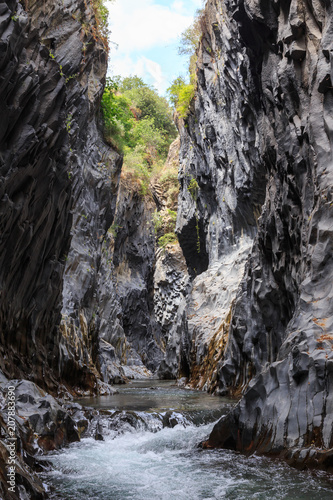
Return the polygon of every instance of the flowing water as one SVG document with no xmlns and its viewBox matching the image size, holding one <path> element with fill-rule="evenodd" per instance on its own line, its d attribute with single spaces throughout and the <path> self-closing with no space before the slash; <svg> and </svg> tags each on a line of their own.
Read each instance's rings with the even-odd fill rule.
<svg viewBox="0 0 333 500">
<path fill-rule="evenodd" d="M 230 409 L 232 402 L 223 398 L 212 397 L 204 393 L 179 389 L 169 382 L 134 382 L 120 389 L 118 395 L 81 400 L 81 404 L 111 411 L 98 425 L 103 429 L 104 441 L 96 441 L 93 437 L 87 438 L 47 457 L 53 464 L 53 470 L 43 476 L 43 480 L 53 487 L 54 498 L 65 500 L 197 500 L 223 499 L 246 500 L 250 499 L 269 500 L 283 499 L 290 500 L 333 500 L 333 485 L 326 474 L 297 471 L 278 461 L 256 456 L 247 458 L 232 451 L 220 450 L 201 450 L 197 444 L 208 436 L 216 420 Z"/>
</svg>

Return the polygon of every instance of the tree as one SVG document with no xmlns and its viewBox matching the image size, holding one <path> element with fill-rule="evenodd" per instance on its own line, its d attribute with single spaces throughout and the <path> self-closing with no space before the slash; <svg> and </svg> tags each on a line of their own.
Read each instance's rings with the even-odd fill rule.
<svg viewBox="0 0 333 500">
<path fill-rule="evenodd" d="M 180 55 L 187 55 L 191 56 L 195 53 L 200 41 L 202 33 L 201 24 L 201 20 L 203 13 L 203 9 L 198 9 L 196 12 L 194 21 L 187 29 L 182 32 L 180 40 L 180 45 L 178 49 Z"/>
<path fill-rule="evenodd" d="M 146 86 L 134 87 L 124 92 L 124 95 L 130 99 L 134 106 L 140 110 L 140 119 L 143 119 L 147 117 L 153 118 L 155 127 L 161 130 L 164 134 L 169 135 L 173 138 L 175 138 L 177 134 L 172 116 L 172 112 L 166 99 L 159 96 L 155 90 L 149 86 L 145 85 Z"/>
<path fill-rule="evenodd" d="M 197 49 L 202 36 L 202 24 L 203 10 L 199 9 L 196 13 L 196 16 L 192 24 L 182 33 L 178 50 L 179 54 L 189 56 L 188 66 L 189 72 L 189 83 L 181 76 L 177 77 L 167 91 L 170 101 L 176 109 L 180 117 L 185 118 L 188 114 L 190 104 L 195 94 L 197 79 L 196 75 Z"/>
<path fill-rule="evenodd" d="M 120 76 L 116 77 L 119 81 L 119 91 L 123 93 L 130 90 L 134 89 L 145 88 L 143 87 L 149 88 L 149 86 L 139 77 L 134 75 L 129 77 L 121 78 Z"/>
<path fill-rule="evenodd" d="M 170 102 L 172 103 L 174 107 L 176 107 L 179 101 L 179 94 L 181 90 L 186 84 L 185 78 L 181 76 L 179 76 L 174 80 L 172 84 L 167 90 Z"/>
<path fill-rule="evenodd" d="M 172 111 L 166 99 L 158 95 L 156 90 L 148 85 L 139 77 L 132 76 L 126 78 L 116 77 L 108 79 L 101 102 L 105 138 L 120 151 L 124 153 L 124 166 L 138 177 L 142 182 L 143 192 L 147 191 L 149 183 L 149 176 L 155 168 L 163 163 L 167 156 L 170 144 L 178 134 L 172 118 Z"/>
<path fill-rule="evenodd" d="M 118 150 L 122 151 L 125 144 L 129 144 L 131 141 L 131 137 L 130 132 L 134 125 L 135 121 L 131 108 L 131 101 L 124 96 L 118 93 L 118 84 L 115 79 L 108 78 L 103 95 L 101 104 L 104 126 L 104 133 L 106 137 Z"/>
</svg>

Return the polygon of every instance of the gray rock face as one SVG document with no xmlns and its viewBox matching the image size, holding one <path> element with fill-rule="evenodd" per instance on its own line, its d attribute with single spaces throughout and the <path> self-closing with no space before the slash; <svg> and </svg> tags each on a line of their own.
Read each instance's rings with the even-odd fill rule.
<svg viewBox="0 0 333 500">
<path fill-rule="evenodd" d="M 188 336 L 192 339 L 190 356 L 190 381 L 192 386 L 212 392 L 216 392 L 219 380 L 219 364 L 227 344 L 233 305 L 235 301 L 239 285 L 243 275 L 246 259 L 251 248 L 252 240 L 245 237 L 231 252 L 217 262 L 210 264 L 208 270 L 197 276 L 193 283 L 187 302 L 186 312 Z"/>
<path fill-rule="evenodd" d="M 36 455 L 37 451 L 48 451 L 58 449 L 72 442 L 79 441 L 83 429 L 88 427 L 88 421 L 75 421 L 67 410 L 52 397 L 31 381 L 23 380 L 8 380 L 0 371 L 0 429 L 1 433 L 0 448 L 0 496 L 5 500 L 30 498 L 35 499 L 43 499 L 48 497 L 41 479 L 34 473 L 44 471 L 46 463 L 41 462 Z M 11 489 L 8 481 L 8 465 L 13 452 L 15 446 L 15 492 Z M 15 416 L 12 415 L 12 408 L 9 404 L 15 394 Z"/>
<path fill-rule="evenodd" d="M 2 119 L 0 126 L 1 169 L 0 198 L 1 223 L 0 260 L 1 309 L 0 316 L 0 366 L 9 377 L 30 377 L 40 385 L 56 393 L 61 382 L 75 392 L 105 390 L 100 378 L 106 383 L 120 383 L 127 378 L 149 376 L 156 370 L 163 357 L 161 327 L 154 319 L 154 293 L 155 239 L 151 218 L 156 203 L 146 201 L 140 194 L 135 180 L 119 187 L 122 158 L 105 144 L 98 129 L 98 109 L 105 79 L 107 56 L 97 28 L 91 3 L 80 0 L 37 1 L 29 3 L 26 12 L 20 3 L 10 0 L 0 3 L 1 71 L 0 102 Z"/>
<path fill-rule="evenodd" d="M 260 104 L 256 85 L 257 71 L 242 45 L 236 23 L 226 23 L 225 5 L 214 6 L 209 2 L 203 22 L 204 32 L 198 56 L 197 76 L 198 88 L 185 124 L 179 124 L 181 136 L 180 169 L 180 190 L 177 229 L 179 239 L 193 282 L 193 288 L 185 308 L 185 319 L 188 338 L 185 344 L 192 346 L 186 356 L 189 360 L 190 381 L 194 386 L 214 391 L 219 387 L 221 358 L 230 342 L 229 327 L 237 293 L 242 279 L 246 262 L 257 233 L 258 219 L 265 199 L 266 183 L 266 172 L 274 157 L 273 146 L 262 154 L 266 118 L 260 111 Z M 235 371 L 242 374 L 246 368 Z M 232 362 L 237 353 L 232 352 Z"/>
<path fill-rule="evenodd" d="M 161 327 L 164 357 L 158 369 L 158 375 L 160 378 L 171 379 L 181 376 L 189 376 L 189 362 L 188 358 L 189 349 L 187 344 L 188 340 L 188 334 L 187 329 L 183 331 L 185 315 L 185 309 L 187 304 L 186 299 L 190 286 L 186 263 L 181 249 L 178 244 L 168 245 L 165 249 L 159 248 L 156 253 L 156 264 L 154 278 L 154 309 L 156 322 Z"/>
<path fill-rule="evenodd" d="M 47 363 L 54 367 L 52 347 L 49 352 L 45 346 L 54 344 L 53 340 L 56 325 L 60 322 L 61 289 L 64 256 L 68 250 L 71 221 L 71 184 L 66 170 L 70 155 L 69 138 L 66 129 L 66 117 L 69 111 L 66 101 L 67 92 L 65 80 L 59 73 L 59 65 L 50 57 L 48 48 L 41 44 L 28 16 L 21 4 L 15 1 L 0 3 L 1 19 L 0 31 L 1 109 L 0 155 L 1 167 L 0 207 L 1 241 L 0 245 L 1 327 L 1 367 L 9 374 L 20 376 L 34 370 L 36 379 L 43 380 Z"/>
<path fill-rule="evenodd" d="M 107 302 L 112 299 L 112 283 L 106 285 L 102 277 L 108 264 L 102 259 L 105 238 L 114 216 L 121 158 L 102 142 L 96 123 L 96 117 L 103 88 L 107 59 L 105 48 L 94 27 L 96 23 L 91 5 L 81 0 L 31 2 L 26 12 L 16 0 L 0 3 L 1 19 L 0 31 L 1 41 L 1 131 L 0 135 L 1 161 L 1 271 L 0 280 L 1 292 L 0 365 L 9 376 L 28 376 L 55 392 L 60 381 L 73 388 L 96 390 L 98 371 L 98 338 L 101 328 L 113 317 Z M 101 313 L 96 305 L 104 302 L 104 306 Z"/>
<path fill-rule="evenodd" d="M 212 269 L 214 261 L 221 262 L 238 248 L 243 237 L 250 241 L 244 274 L 234 295 L 226 345 L 216 367 L 218 393 L 244 393 L 240 403 L 230 415 L 217 424 L 205 446 L 223 446 L 249 452 L 283 453 L 291 461 L 331 467 L 332 428 L 331 421 L 332 392 L 331 383 L 332 343 L 331 327 L 333 311 L 331 305 L 332 258 L 331 241 L 332 193 L 332 87 L 331 83 L 332 9 L 328 2 L 225 0 L 206 4 L 205 29 L 198 56 L 198 89 L 190 114 L 182 131 L 182 163 L 180 207 L 178 229 L 184 254 L 190 268 L 199 272 Z M 199 228 L 200 252 L 194 257 L 194 220 Z M 192 177 L 198 184 L 194 197 L 190 187 Z M 196 268 L 199 257 L 205 265 Z"/>
<path fill-rule="evenodd" d="M 176 244 L 169 245 L 164 249 L 159 247 L 156 252 L 156 263 L 154 277 L 154 307 L 155 319 L 161 328 L 165 344 L 167 344 L 168 333 L 175 323 L 175 316 L 180 305 L 182 296 L 188 281 L 188 274 L 186 264 L 180 246 Z"/>
<path fill-rule="evenodd" d="M 143 363 L 148 369 L 155 371 L 162 357 L 160 333 L 154 317 L 154 307 L 153 286 L 155 262 L 155 237 L 152 219 L 152 215 L 156 204 L 148 198 L 141 195 L 137 181 L 129 174 L 124 174 L 118 195 L 114 229 L 115 233 L 113 259 L 117 295 L 121 304 L 123 328 L 127 339 L 137 354 L 130 364 L 138 365 Z"/>
</svg>

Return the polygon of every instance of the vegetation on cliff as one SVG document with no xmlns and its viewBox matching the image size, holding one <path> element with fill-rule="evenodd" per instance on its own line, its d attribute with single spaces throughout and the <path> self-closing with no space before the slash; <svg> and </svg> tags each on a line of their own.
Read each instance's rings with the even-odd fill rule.
<svg viewBox="0 0 333 500">
<path fill-rule="evenodd" d="M 190 103 L 194 97 L 197 81 L 196 70 L 197 56 L 196 52 L 202 36 L 202 31 L 203 9 L 198 9 L 193 23 L 182 33 L 179 48 L 179 54 L 188 56 L 188 77 L 178 76 L 167 90 L 170 101 L 181 118 L 185 119 L 188 115 Z"/>
<path fill-rule="evenodd" d="M 108 26 L 108 10 L 105 4 L 105 0 L 91 0 L 92 7 L 94 12 L 94 16 L 96 21 L 97 36 L 104 42 L 107 47 L 108 45 L 108 37 L 109 33 Z"/>
<path fill-rule="evenodd" d="M 173 122 L 172 111 L 166 99 L 158 95 L 154 88 L 144 83 L 142 79 L 136 76 L 126 78 L 116 77 L 112 79 L 108 78 L 102 101 L 102 110 L 105 139 L 124 155 L 124 172 L 130 172 L 140 181 L 143 194 L 147 193 L 150 178 L 157 170 L 161 169 L 167 156 L 170 144 L 175 138 L 177 134 L 176 128 Z"/>
<path fill-rule="evenodd" d="M 141 78 L 135 76 L 124 78 L 118 77 L 108 78 L 101 104 L 105 139 L 124 155 L 124 163 L 121 177 L 129 183 L 130 189 L 136 187 L 142 196 L 153 198 L 157 205 L 151 221 L 155 231 L 157 245 L 164 247 L 168 244 L 178 241 L 175 232 L 177 212 L 177 201 L 179 189 L 178 182 L 178 164 L 179 142 L 173 140 L 177 135 L 177 131 L 173 121 L 172 111 L 166 99 L 158 95 L 155 89 L 143 82 Z M 175 146 L 169 146 L 174 141 Z"/>
</svg>

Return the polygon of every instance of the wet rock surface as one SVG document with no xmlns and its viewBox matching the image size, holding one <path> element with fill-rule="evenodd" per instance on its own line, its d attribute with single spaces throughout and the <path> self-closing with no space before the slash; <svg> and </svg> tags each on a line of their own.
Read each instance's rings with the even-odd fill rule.
<svg viewBox="0 0 333 500">
<path fill-rule="evenodd" d="M 48 463 L 40 460 L 40 455 L 48 451 L 58 449 L 72 442 L 79 441 L 82 428 L 74 421 L 61 404 L 35 384 L 26 380 L 8 380 L 0 371 L 0 430 L 1 434 L 0 447 L 0 493 L 3 500 L 33 498 L 39 499 L 48 498 L 43 484 L 36 473 L 44 470 Z M 12 464 L 15 456 L 15 491 L 11 490 L 8 476 L 9 464 Z M 8 404 L 8 392 L 15 395 L 15 417 L 9 418 L 12 410 Z"/>
<path fill-rule="evenodd" d="M 98 410 L 82 406 L 72 401 L 72 397 L 63 386 L 60 398 L 55 398 L 46 392 L 34 383 L 27 380 L 8 380 L 0 370 L 0 495 L 4 500 L 32 498 L 37 500 L 49 497 L 50 492 L 42 482 L 37 473 L 49 470 L 50 465 L 47 459 L 47 452 L 59 450 L 86 437 L 94 437 L 99 440 L 103 440 L 105 435 L 109 435 L 112 429 L 118 432 L 125 432 L 122 425 L 118 425 L 117 412 Z M 9 491 L 8 476 L 8 465 L 11 457 L 15 457 L 15 492 Z M 15 424 L 8 418 L 11 410 L 8 404 L 8 392 L 15 395 Z M 137 426 L 136 421 L 139 417 L 130 420 L 131 414 L 126 420 L 125 416 L 122 420 L 124 425 L 128 422 Z M 108 387 L 108 392 L 112 394 L 112 387 Z M 11 432 L 15 426 L 14 437 Z M 114 419 L 110 420 L 113 415 Z"/>
</svg>

